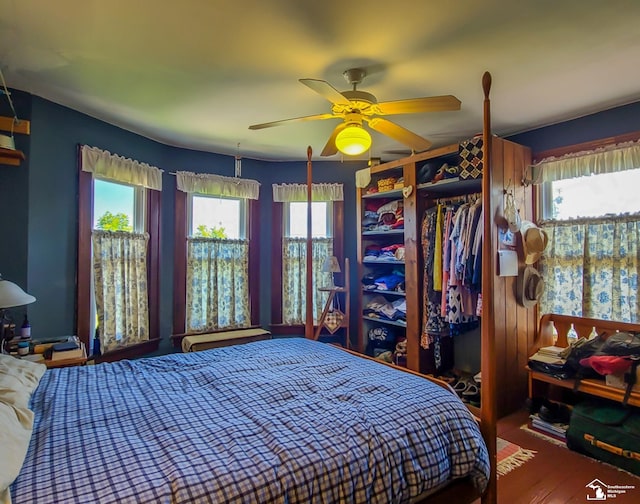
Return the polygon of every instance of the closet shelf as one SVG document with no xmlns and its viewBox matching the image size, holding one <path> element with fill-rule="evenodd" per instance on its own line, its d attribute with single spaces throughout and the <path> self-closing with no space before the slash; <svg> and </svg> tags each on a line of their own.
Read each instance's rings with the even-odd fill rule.
<svg viewBox="0 0 640 504">
<path fill-rule="evenodd" d="M 406 328 L 406 322 L 402 321 L 397 321 L 386 319 L 374 317 L 363 315 L 363 319 L 376 322 L 383 324 L 396 326 Z"/>
<path fill-rule="evenodd" d="M 376 290 L 368 289 L 364 289 L 363 287 L 363 293 L 367 293 L 380 294 L 397 296 L 402 297 L 406 297 L 406 292 L 400 291 L 374 289 Z"/>
<path fill-rule="evenodd" d="M 398 197 L 402 197 L 402 188 L 379 192 L 375 192 L 367 194 L 362 195 L 363 199 L 375 198 Z"/>
<path fill-rule="evenodd" d="M 451 196 L 476 192 L 481 192 L 482 188 L 482 179 L 461 179 L 456 177 L 449 179 L 445 179 L 435 183 L 427 182 L 417 186 L 418 190 L 424 194 L 436 196 L 442 195 Z"/>
<path fill-rule="evenodd" d="M 364 260 L 362 262 L 365 264 L 376 265 L 397 264 L 395 265 L 404 264 L 406 263 L 404 261 L 394 260 L 383 260 L 385 261 L 377 260 Z"/>
<path fill-rule="evenodd" d="M 389 230 L 374 230 L 366 231 L 362 232 L 362 236 L 374 236 L 397 235 L 403 235 L 404 233 L 404 229 L 393 229 Z"/>
</svg>

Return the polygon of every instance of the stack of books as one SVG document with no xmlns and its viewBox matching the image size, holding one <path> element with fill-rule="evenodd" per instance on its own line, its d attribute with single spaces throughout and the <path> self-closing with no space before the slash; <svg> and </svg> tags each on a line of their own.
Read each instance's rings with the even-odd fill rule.
<svg viewBox="0 0 640 504">
<path fill-rule="evenodd" d="M 536 413 L 529 416 L 529 427 L 530 429 L 541 433 L 551 437 L 560 441 L 566 442 L 566 432 L 568 428 L 568 424 L 564 423 L 552 423 L 544 420 Z"/>
<path fill-rule="evenodd" d="M 566 361 L 562 354 L 566 349 L 561 347 L 553 346 L 541 347 L 534 355 L 533 355 L 528 359 L 531 360 L 546 363 L 546 364 L 563 365 Z"/>
</svg>

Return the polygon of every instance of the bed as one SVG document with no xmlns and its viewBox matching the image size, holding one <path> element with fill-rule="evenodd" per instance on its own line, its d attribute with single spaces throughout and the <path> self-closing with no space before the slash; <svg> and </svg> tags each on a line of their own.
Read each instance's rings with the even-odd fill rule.
<svg viewBox="0 0 640 504">
<path fill-rule="evenodd" d="M 33 430 L 23 466 L 11 489 L 14 504 L 53 502 L 57 503 L 264 502 L 274 503 L 315 502 L 413 502 L 457 479 L 472 481 L 479 495 L 489 479 L 489 457 L 476 420 L 456 395 L 424 378 L 352 354 L 334 346 L 302 338 L 287 338 L 261 341 L 217 349 L 90 366 L 47 370 L 32 394 L 28 405 L 34 412 Z"/>
</svg>

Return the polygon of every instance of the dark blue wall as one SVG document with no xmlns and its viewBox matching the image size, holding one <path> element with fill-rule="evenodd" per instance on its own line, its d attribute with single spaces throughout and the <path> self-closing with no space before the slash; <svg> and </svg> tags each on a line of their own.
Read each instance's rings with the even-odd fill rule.
<svg viewBox="0 0 640 504">
<path fill-rule="evenodd" d="M 0 164 L 0 215 L 2 219 L 0 231 L 0 273 L 4 278 L 13 282 L 24 288 L 27 284 L 28 240 L 27 231 L 28 225 L 29 187 L 30 161 L 30 136 L 15 134 L 14 138 L 16 148 L 24 153 L 27 159 L 18 166 Z M 31 115 L 31 96 L 25 92 L 11 90 L 11 97 L 19 119 L 29 119 Z M 0 115 L 7 117 L 13 117 L 13 112 L 5 95 L 0 94 Z M 13 312 L 14 318 L 20 320 L 25 309 L 9 310 Z M 10 132 L 0 131 L 2 135 L 10 136 Z"/>
<path fill-rule="evenodd" d="M 543 151 L 633 132 L 640 131 L 640 101 L 624 106 L 615 108 L 580 118 L 527 132 L 509 137 L 510 140 L 523 145 L 529 146 L 534 154 Z"/>
<path fill-rule="evenodd" d="M 77 260 L 78 182 L 77 153 L 78 145 L 87 144 L 164 169 L 163 180 L 161 238 L 161 297 L 160 301 L 162 350 L 168 350 L 172 324 L 174 207 L 175 177 L 170 174 L 180 170 L 234 176 L 234 157 L 167 146 L 26 93 L 17 92 L 14 101 L 20 100 L 19 117 L 31 120 L 32 133 L 30 137 L 17 138 L 17 147 L 25 152 L 28 160 L 19 167 L 0 166 L 0 207 L 5 217 L 3 243 L 10 244 L 0 249 L 0 272 L 36 297 L 37 301 L 27 307 L 13 310 L 16 319 L 27 309 L 36 339 L 74 333 L 75 329 L 75 280 Z M 260 267 L 260 322 L 266 327 L 270 322 L 271 247 L 271 219 L 272 183 L 306 182 L 306 162 L 281 163 L 242 159 L 242 176 L 261 182 L 260 223 L 261 262 Z M 328 162 L 314 162 L 314 182 L 344 182 L 345 200 L 346 253 L 354 266 L 356 259 L 356 242 L 348 238 L 355 228 L 355 171 L 363 167 L 363 162 Z M 0 108 L 1 115 L 10 115 L 8 111 Z M 306 145 L 300 148 L 306 153 Z"/>
<path fill-rule="evenodd" d="M 0 252 L 0 273 L 37 297 L 37 301 L 27 307 L 13 310 L 16 319 L 27 309 L 35 337 L 42 338 L 74 333 L 75 328 L 75 279 L 77 259 L 78 180 L 77 167 L 77 146 L 87 144 L 159 167 L 163 170 L 161 268 L 161 333 L 163 350 L 168 350 L 172 324 L 173 248 L 175 178 L 170 173 L 179 170 L 233 175 L 234 157 L 167 146 L 26 93 L 15 91 L 13 97 L 20 118 L 31 120 L 32 136 L 15 135 L 17 147 L 26 153 L 27 159 L 18 167 L 0 165 L 0 212 L 4 216 Z M 535 152 L 640 130 L 640 102 L 574 120 L 512 136 L 510 140 L 529 146 Z M 260 211 L 260 309 L 260 322 L 266 327 L 270 322 L 271 244 L 272 236 L 271 207 L 273 183 L 306 183 L 306 162 L 271 162 L 243 159 L 243 177 L 258 180 L 261 184 Z M 354 174 L 365 163 L 325 161 L 313 163 L 314 182 L 343 182 L 345 195 L 345 252 L 352 265 L 351 285 L 354 296 L 359 283 L 356 273 L 356 208 Z M 5 100 L 0 100 L 0 115 L 12 115 Z"/>
</svg>

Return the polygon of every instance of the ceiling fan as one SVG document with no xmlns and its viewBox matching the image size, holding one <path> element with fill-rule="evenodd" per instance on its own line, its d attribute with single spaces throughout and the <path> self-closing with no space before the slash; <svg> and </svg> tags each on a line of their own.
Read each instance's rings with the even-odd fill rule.
<svg viewBox="0 0 640 504">
<path fill-rule="evenodd" d="M 322 114 L 292 118 L 248 126 L 252 131 L 295 122 L 339 118 L 344 120 L 333 131 L 320 156 L 331 156 L 340 151 L 348 155 L 357 155 L 367 150 L 371 143 L 371 137 L 362 124 L 367 123 L 370 128 L 408 146 L 415 152 L 425 151 L 430 148 L 432 142 L 387 119 L 378 116 L 387 115 L 460 110 L 461 102 L 455 96 L 449 95 L 428 97 L 382 102 L 378 102 L 373 94 L 355 89 L 366 76 L 366 69 L 355 68 L 344 71 L 343 75 L 353 89 L 341 92 L 325 81 L 316 79 L 299 79 L 299 81 L 332 103 L 331 112 Z"/>
</svg>

